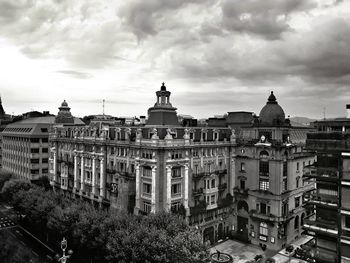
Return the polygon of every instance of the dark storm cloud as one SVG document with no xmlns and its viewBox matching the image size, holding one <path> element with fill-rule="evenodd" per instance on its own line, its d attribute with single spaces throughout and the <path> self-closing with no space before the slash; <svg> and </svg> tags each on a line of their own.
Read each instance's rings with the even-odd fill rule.
<svg viewBox="0 0 350 263">
<path fill-rule="evenodd" d="M 222 10 L 223 16 L 222 23 L 225 28 L 232 31 L 244 32 L 261 36 L 267 39 L 271 39 L 272 40 L 281 38 L 281 34 L 292 29 L 288 23 L 288 16 L 295 12 L 308 10 L 317 5 L 311 0 L 248 0 L 240 1 L 224 0 L 222 3 Z"/>
<path fill-rule="evenodd" d="M 257 47 L 253 41 L 252 45 L 239 43 L 222 43 L 223 40 L 217 40 L 202 46 L 198 52 L 188 51 L 182 51 L 182 55 L 177 51 L 173 51 L 173 74 L 181 76 L 185 76 L 189 78 L 214 79 L 236 78 L 246 83 L 259 84 L 271 82 L 282 81 L 292 77 L 300 78 L 309 83 L 313 83 L 326 87 L 327 84 L 350 84 L 350 25 L 348 20 L 339 18 L 336 19 L 324 18 L 314 24 L 309 30 L 298 34 L 290 32 L 281 40 L 270 42 L 263 42 Z"/>
<path fill-rule="evenodd" d="M 93 77 L 93 75 L 88 73 L 82 72 L 71 70 L 61 70 L 56 72 L 59 73 L 71 76 L 72 77 L 80 79 L 88 79 Z"/>
<path fill-rule="evenodd" d="M 157 34 L 160 29 L 167 20 L 169 16 L 177 16 L 174 12 L 191 4 L 199 4 L 205 6 L 208 1 L 210 0 L 151 0 L 147 1 L 139 0 L 128 2 L 119 10 L 118 14 L 122 19 L 124 25 L 128 28 L 137 36 L 139 40 L 144 38 L 148 36 L 153 36 Z M 172 11 L 172 15 L 168 13 Z"/>
</svg>

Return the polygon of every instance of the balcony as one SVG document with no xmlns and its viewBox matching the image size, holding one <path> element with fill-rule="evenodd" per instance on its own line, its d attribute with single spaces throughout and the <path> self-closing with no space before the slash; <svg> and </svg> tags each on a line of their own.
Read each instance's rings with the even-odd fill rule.
<svg viewBox="0 0 350 263">
<path fill-rule="evenodd" d="M 133 173 L 127 172 L 117 172 L 118 175 L 123 177 L 134 178 L 135 177 Z"/>
<path fill-rule="evenodd" d="M 346 240 L 349 241 L 350 241 L 350 230 L 347 230 L 343 228 L 341 234 L 341 238 Z"/>
<path fill-rule="evenodd" d="M 240 189 L 242 188 L 235 187 L 234 190 L 234 195 L 238 196 L 247 197 L 248 195 L 249 189 L 245 188 L 246 189 Z"/>
<path fill-rule="evenodd" d="M 314 165 L 310 165 L 312 166 L 306 166 L 304 169 L 304 177 L 312 178 L 316 178 L 317 180 L 328 181 L 333 182 L 338 180 L 339 178 L 339 172 L 337 168 L 325 167 L 318 167 Z"/>
<path fill-rule="evenodd" d="M 203 193 L 203 188 L 198 188 L 200 189 L 194 189 L 192 190 L 192 194 L 194 197 L 198 197 L 202 195 Z"/>
<path fill-rule="evenodd" d="M 337 209 L 338 205 L 338 199 L 336 196 L 332 196 L 316 194 L 313 194 L 309 197 L 311 197 L 308 203 L 322 206 L 326 206 L 332 208 Z"/>
<path fill-rule="evenodd" d="M 221 176 L 222 175 L 228 174 L 227 173 L 227 169 L 219 169 L 221 170 L 217 170 L 215 173 Z"/>
<path fill-rule="evenodd" d="M 200 179 L 206 176 L 209 176 L 209 173 L 203 172 L 199 173 L 193 173 L 192 175 L 193 179 Z"/>
<path fill-rule="evenodd" d="M 317 220 L 315 215 L 310 216 L 312 217 L 306 218 L 304 220 L 304 226 L 303 224 L 304 229 L 308 230 L 312 232 L 316 232 L 320 233 L 324 235 L 335 236 L 337 236 L 338 232 L 336 221 L 328 221 L 320 218 L 318 219 Z"/>
<path fill-rule="evenodd" d="M 112 168 L 106 168 L 106 173 L 109 174 L 115 174 L 116 173 L 116 169 Z"/>
<path fill-rule="evenodd" d="M 250 213 L 251 218 L 254 220 L 254 219 L 261 220 L 261 219 L 264 220 L 272 222 L 275 222 L 277 219 L 278 218 L 274 215 L 270 213 L 262 213 L 255 210 L 251 210 Z"/>
<path fill-rule="evenodd" d="M 220 193 L 221 192 L 227 189 L 227 183 L 223 183 L 223 184 L 218 185 L 218 189 Z"/>
</svg>

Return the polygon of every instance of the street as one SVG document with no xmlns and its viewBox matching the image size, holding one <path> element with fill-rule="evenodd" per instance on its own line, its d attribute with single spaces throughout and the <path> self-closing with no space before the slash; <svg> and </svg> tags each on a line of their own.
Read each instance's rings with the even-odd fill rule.
<svg viewBox="0 0 350 263">
<path fill-rule="evenodd" d="M 7 243 L 12 243 L 6 245 L 13 245 L 23 252 L 26 255 L 30 257 L 29 262 L 37 263 L 53 262 L 52 260 L 56 252 L 49 247 L 30 233 L 29 231 L 23 228 L 19 225 L 15 223 L 15 215 L 11 212 L 11 208 L 1 204 L 0 207 L 0 228 L 1 238 L 6 240 Z"/>
</svg>

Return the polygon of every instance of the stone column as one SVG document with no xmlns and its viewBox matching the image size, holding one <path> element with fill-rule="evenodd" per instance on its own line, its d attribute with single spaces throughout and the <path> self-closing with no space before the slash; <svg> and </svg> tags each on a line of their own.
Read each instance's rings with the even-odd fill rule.
<svg viewBox="0 0 350 263">
<path fill-rule="evenodd" d="M 78 168 L 79 170 L 78 163 L 78 158 L 77 153 L 74 153 L 74 192 L 77 191 L 78 187 Z"/>
<path fill-rule="evenodd" d="M 56 148 L 54 148 L 53 159 L 53 180 L 55 184 L 57 180 L 57 159 Z"/>
<path fill-rule="evenodd" d="M 152 179 L 151 196 L 151 213 L 155 213 L 156 211 L 156 171 L 157 167 L 156 166 L 152 166 Z"/>
<path fill-rule="evenodd" d="M 135 214 L 137 214 L 139 209 L 140 209 L 140 165 L 138 164 L 137 163 L 135 169 L 136 174 L 136 178 L 135 182 L 136 180 L 136 188 L 135 205 Z"/>
<path fill-rule="evenodd" d="M 166 171 L 167 169 L 166 176 L 166 210 L 169 211 L 171 210 L 171 174 L 172 166 L 168 165 L 170 166 L 166 166 Z"/>
<path fill-rule="evenodd" d="M 189 183 L 189 168 L 187 164 L 186 164 L 184 168 L 184 208 L 187 210 L 189 208 L 188 203 L 188 199 L 189 193 L 188 189 Z"/>
<path fill-rule="evenodd" d="M 104 158 L 101 158 L 100 161 L 100 197 L 105 198 L 105 181 L 104 164 Z"/>
<path fill-rule="evenodd" d="M 229 191 L 232 196 L 234 195 L 233 190 L 233 189 L 236 185 L 236 175 L 235 177 L 236 173 L 236 155 L 233 154 L 232 156 L 231 163 L 231 170 L 229 176 L 230 176 L 229 178 L 230 180 Z"/>
<path fill-rule="evenodd" d="M 84 184 L 84 155 L 81 155 L 81 173 L 80 184 L 81 182 L 80 189 L 80 190 L 81 195 L 84 190 L 85 189 Z"/>
<path fill-rule="evenodd" d="M 96 158 L 97 157 L 93 156 L 92 161 L 92 198 L 95 195 L 96 191 Z"/>
</svg>

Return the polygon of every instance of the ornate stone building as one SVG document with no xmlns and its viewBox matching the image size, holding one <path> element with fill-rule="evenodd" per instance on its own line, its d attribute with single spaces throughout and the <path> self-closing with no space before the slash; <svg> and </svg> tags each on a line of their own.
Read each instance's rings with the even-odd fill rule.
<svg viewBox="0 0 350 263">
<path fill-rule="evenodd" d="M 239 139 L 232 156 L 232 164 L 235 168 L 234 178 L 235 182 L 234 192 L 236 203 L 235 217 L 234 221 L 236 238 L 271 249 L 279 249 L 299 237 L 302 232 L 303 220 L 307 214 L 304 201 L 305 196 L 313 190 L 315 186 L 313 182 L 303 180 L 302 175 L 303 167 L 314 162 L 315 155 L 304 150 L 306 135 L 311 129 L 291 127 L 289 120 L 285 118 L 284 111 L 278 103 L 272 91 L 267 102 L 251 127 L 242 128 Z"/>
<path fill-rule="evenodd" d="M 312 185 L 305 185 L 298 174 L 304 163 L 313 162 L 313 157 L 302 150 L 307 130 L 292 128 L 285 118 L 284 113 L 271 94 L 268 104 L 261 112 L 260 119 L 249 117 L 255 122 L 250 125 L 239 116 L 239 122 L 243 124 L 238 135 L 233 128 L 202 126 L 186 127 L 179 125 L 176 110 L 170 102 L 170 93 L 163 84 L 158 92 L 156 104 L 148 110 L 148 119 L 146 125 L 138 126 L 119 126 L 115 125 L 75 127 L 56 127 L 50 135 L 50 180 L 55 189 L 67 195 L 83 199 L 103 207 L 125 211 L 137 214 L 147 214 L 162 211 L 170 211 L 183 214 L 190 224 L 197 228 L 203 235 L 203 240 L 213 242 L 224 238 L 230 233 L 243 240 L 266 245 L 270 248 L 281 247 L 300 234 L 298 221 L 298 230 L 294 229 L 295 217 L 301 218 L 304 211 L 302 197 L 304 192 L 310 190 Z M 235 127 L 234 118 L 230 118 L 230 125 Z"/>
</svg>

